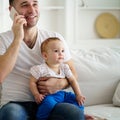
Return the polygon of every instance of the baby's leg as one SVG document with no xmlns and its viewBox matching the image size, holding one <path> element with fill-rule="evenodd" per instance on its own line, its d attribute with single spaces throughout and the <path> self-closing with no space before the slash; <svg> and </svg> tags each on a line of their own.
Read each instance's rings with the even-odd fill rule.
<svg viewBox="0 0 120 120">
<path fill-rule="evenodd" d="M 75 105 L 79 107 L 80 109 L 84 111 L 84 105 L 79 105 L 77 101 L 76 102 L 76 97 L 74 93 L 70 92 L 65 92 L 65 97 L 64 102 L 70 103 Z"/>
<path fill-rule="evenodd" d="M 47 119 L 50 114 L 50 113 L 55 106 L 57 102 L 54 100 L 53 96 L 49 95 L 45 97 L 45 98 L 39 106 L 37 111 L 36 118 L 38 120 L 47 120 Z"/>
</svg>

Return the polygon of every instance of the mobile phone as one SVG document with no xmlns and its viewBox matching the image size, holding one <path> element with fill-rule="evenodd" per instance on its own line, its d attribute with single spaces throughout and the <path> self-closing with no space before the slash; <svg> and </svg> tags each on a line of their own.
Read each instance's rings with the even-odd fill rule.
<svg viewBox="0 0 120 120">
<path fill-rule="evenodd" d="M 14 16 L 17 12 L 18 15 L 18 13 L 14 7 L 12 7 L 10 13 L 10 17 L 13 21 L 14 20 Z"/>
</svg>

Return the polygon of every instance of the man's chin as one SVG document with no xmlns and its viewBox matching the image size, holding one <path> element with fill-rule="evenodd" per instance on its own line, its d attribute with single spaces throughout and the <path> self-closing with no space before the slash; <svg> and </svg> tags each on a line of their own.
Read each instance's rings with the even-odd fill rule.
<svg viewBox="0 0 120 120">
<path fill-rule="evenodd" d="M 32 24 L 26 23 L 28 24 L 23 27 L 26 28 L 32 28 L 36 26 L 36 23 Z"/>
</svg>

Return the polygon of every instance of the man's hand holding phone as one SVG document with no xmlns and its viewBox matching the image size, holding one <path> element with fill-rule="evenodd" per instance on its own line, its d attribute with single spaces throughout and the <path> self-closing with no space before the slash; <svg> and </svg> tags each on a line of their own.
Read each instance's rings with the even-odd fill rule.
<svg viewBox="0 0 120 120">
<path fill-rule="evenodd" d="M 14 22 L 14 18 L 15 14 L 19 15 L 17 11 L 16 11 L 14 7 L 12 7 L 10 13 L 10 17 Z"/>
<path fill-rule="evenodd" d="M 10 16 L 13 21 L 13 25 L 12 28 L 14 35 L 14 37 L 18 39 L 22 39 L 23 41 L 24 35 L 24 29 L 23 29 L 26 25 L 27 27 L 27 22 L 24 16 L 23 15 L 19 15 L 19 13 L 14 9 L 16 8 L 12 7 L 10 12 Z"/>
</svg>

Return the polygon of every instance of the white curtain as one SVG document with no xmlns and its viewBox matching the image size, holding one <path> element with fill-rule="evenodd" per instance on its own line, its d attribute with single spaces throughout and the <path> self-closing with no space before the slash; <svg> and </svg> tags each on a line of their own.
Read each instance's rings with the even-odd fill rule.
<svg viewBox="0 0 120 120">
<path fill-rule="evenodd" d="M 0 33 L 8 30 L 12 27 L 11 26 L 12 21 L 9 16 L 9 0 L 1 0 L 0 7 Z"/>
</svg>

